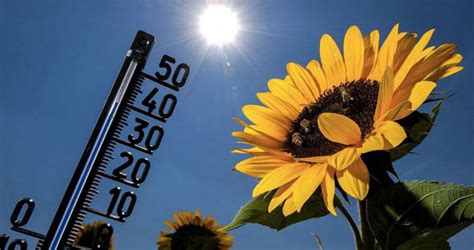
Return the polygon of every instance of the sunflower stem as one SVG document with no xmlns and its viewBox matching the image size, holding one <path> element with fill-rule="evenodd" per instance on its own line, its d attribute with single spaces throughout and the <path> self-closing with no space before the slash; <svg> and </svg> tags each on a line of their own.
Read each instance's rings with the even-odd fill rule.
<svg viewBox="0 0 474 250">
<path fill-rule="evenodd" d="M 358 226 L 357 225 L 354 220 L 350 214 L 346 209 L 339 199 L 336 199 L 335 202 L 336 207 L 338 207 L 345 217 L 353 232 L 353 235 L 356 242 L 356 249 L 359 250 L 363 250 L 365 249 L 361 237 Z"/>
<path fill-rule="evenodd" d="M 370 250 L 374 250 L 375 248 L 375 240 L 373 235 L 370 229 L 367 218 L 367 207 L 366 200 L 364 200 L 358 202 L 358 208 L 360 223 L 361 235 L 363 244 L 364 244 L 365 249 Z"/>
</svg>

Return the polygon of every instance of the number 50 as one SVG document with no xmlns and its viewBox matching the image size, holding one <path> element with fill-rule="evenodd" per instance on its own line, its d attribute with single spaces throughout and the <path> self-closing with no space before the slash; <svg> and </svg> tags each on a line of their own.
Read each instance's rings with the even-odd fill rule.
<svg viewBox="0 0 474 250">
<path fill-rule="evenodd" d="M 171 80 L 172 84 L 180 88 L 184 86 L 188 78 L 190 69 L 188 65 L 184 63 L 180 63 L 182 64 L 177 65 Z M 172 57 L 167 55 L 163 55 L 159 64 L 159 67 L 165 69 L 164 73 L 156 72 L 155 75 L 159 80 L 166 81 L 171 75 L 173 71 L 172 66 L 172 64 L 176 63 L 176 59 Z"/>
</svg>

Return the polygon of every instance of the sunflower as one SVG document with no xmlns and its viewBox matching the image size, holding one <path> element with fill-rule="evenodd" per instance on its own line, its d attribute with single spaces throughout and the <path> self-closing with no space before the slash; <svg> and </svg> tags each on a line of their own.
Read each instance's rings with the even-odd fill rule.
<svg viewBox="0 0 474 250">
<path fill-rule="evenodd" d="M 175 222 L 165 221 L 165 225 L 175 232 L 171 233 L 161 230 L 160 236 L 157 242 L 159 249 L 168 250 L 188 250 L 192 249 L 199 250 L 223 250 L 230 249 L 233 245 L 232 236 L 225 231 L 222 227 L 218 226 L 216 220 L 210 216 L 204 219 L 198 209 L 195 214 L 191 212 L 183 212 L 183 211 L 173 215 Z"/>
<path fill-rule="evenodd" d="M 269 213 L 283 203 L 283 214 L 287 216 L 295 212 L 300 212 L 304 204 L 316 190 L 320 188 L 326 208 L 335 216 L 334 201 L 336 183 L 349 195 L 361 201 L 367 196 L 369 188 L 369 172 L 360 155 L 371 151 L 388 150 L 398 146 L 407 136 L 404 130 L 396 121 L 408 116 L 422 105 L 436 86 L 436 81 L 463 70 L 458 64 L 462 61 L 462 56 L 455 52 L 455 44 L 444 44 L 438 47 L 426 47 L 435 30 L 429 30 L 418 39 L 417 34 L 400 32 L 398 23 L 393 28 L 379 49 L 379 33 L 376 29 L 364 37 L 358 26 L 352 26 L 347 30 L 343 43 L 343 55 L 331 35 L 323 34 L 320 43 L 320 55 L 321 63 L 312 59 L 305 67 L 293 62 L 287 64 L 288 75 L 283 79 L 271 79 L 268 83 L 269 92 L 256 94 L 263 105 L 247 105 L 242 108 L 243 114 L 254 124 L 248 124 L 238 118 L 234 119 L 244 127 L 243 131 L 231 133 L 251 148 L 235 149 L 234 153 L 248 154 L 253 156 L 236 164 L 235 169 L 245 174 L 262 179 L 253 190 L 253 198 L 276 189 L 268 208 Z"/>
<path fill-rule="evenodd" d="M 114 237 L 110 237 L 107 227 L 103 227 L 107 225 L 107 223 L 103 221 L 94 221 L 94 222 L 82 225 L 82 226 L 77 235 L 74 244 L 77 246 L 90 248 L 95 250 L 96 246 L 93 245 L 98 243 L 101 247 L 101 249 L 106 249 L 111 250 L 115 249 L 113 242 Z"/>
</svg>

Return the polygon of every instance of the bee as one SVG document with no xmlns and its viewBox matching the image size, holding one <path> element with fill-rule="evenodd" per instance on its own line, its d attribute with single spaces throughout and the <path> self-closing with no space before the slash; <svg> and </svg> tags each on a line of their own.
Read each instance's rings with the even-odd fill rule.
<svg viewBox="0 0 474 250">
<path fill-rule="evenodd" d="M 304 138 L 301 134 L 297 133 L 293 133 L 292 136 L 292 143 L 298 146 L 301 146 L 304 142 Z"/>
<path fill-rule="evenodd" d="M 328 112 L 337 113 L 341 111 L 342 109 L 344 112 L 344 108 L 342 104 L 338 103 L 334 103 L 330 105 L 323 110 L 323 112 Z"/>
<path fill-rule="evenodd" d="M 354 100 L 354 99 L 350 94 L 349 92 L 345 87 L 341 86 L 339 90 L 341 95 L 342 101 L 342 106 L 344 111 L 347 111 L 349 109 L 349 105 L 350 101 Z"/>
<path fill-rule="evenodd" d="M 307 120 L 308 119 L 304 119 L 300 121 L 300 125 L 302 128 L 304 132 L 304 133 L 308 134 L 307 133 L 311 132 L 311 121 Z"/>
<path fill-rule="evenodd" d="M 302 113 L 310 114 L 313 113 L 314 109 L 313 111 L 313 107 L 307 106 L 308 107 L 304 107 Z"/>
<path fill-rule="evenodd" d="M 349 92 L 345 87 L 341 86 L 339 90 L 343 101 L 343 103 L 347 103 L 353 100 L 354 100 L 352 96 L 351 96 Z"/>
</svg>

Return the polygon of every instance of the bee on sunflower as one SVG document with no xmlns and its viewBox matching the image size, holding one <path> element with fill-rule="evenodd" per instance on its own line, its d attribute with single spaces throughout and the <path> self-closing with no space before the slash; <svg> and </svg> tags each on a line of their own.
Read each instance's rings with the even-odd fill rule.
<svg viewBox="0 0 474 250">
<path fill-rule="evenodd" d="M 300 211 L 307 200 L 319 187 L 328 210 L 335 216 L 334 201 L 336 182 L 348 195 L 363 201 L 369 190 L 370 173 L 361 156 L 367 152 L 393 149 L 402 143 L 407 136 L 403 128 L 397 121 L 408 116 L 422 105 L 436 86 L 436 81 L 461 71 L 463 67 L 457 65 L 463 60 L 453 44 L 444 44 L 438 47 L 427 45 L 435 30 L 429 30 L 418 39 L 418 35 L 400 31 L 397 23 L 379 49 L 380 34 L 375 30 L 364 36 L 357 26 L 351 26 L 346 32 L 343 43 L 343 53 L 330 35 L 324 33 L 320 42 L 320 63 L 312 59 L 305 67 L 293 62 L 287 64 L 288 75 L 283 79 L 271 79 L 268 83 L 269 92 L 256 94 L 263 105 L 247 105 L 242 108 L 243 114 L 254 124 L 249 124 L 238 118 L 234 119 L 245 128 L 231 134 L 252 147 L 233 150 L 234 153 L 247 154 L 253 156 L 236 164 L 235 169 L 241 173 L 261 179 L 252 192 L 253 198 L 276 189 L 268 208 L 269 213 L 282 204 L 283 215 L 287 216 Z"/>
<path fill-rule="evenodd" d="M 174 232 L 161 231 L 157 243 L 160 250 L 174 250 L 189 249 L 212 250 L 225 250 L 230 249 L 233 245 L 233 237 L 223 229 L 223 227 L 217 225 L 217 221 L 212 217 L 203 218 L 199 210 L 195 213 L 182 211 L 173 215 L 174 221 L 165 221 L 164 224 Z"/>
</svg>

